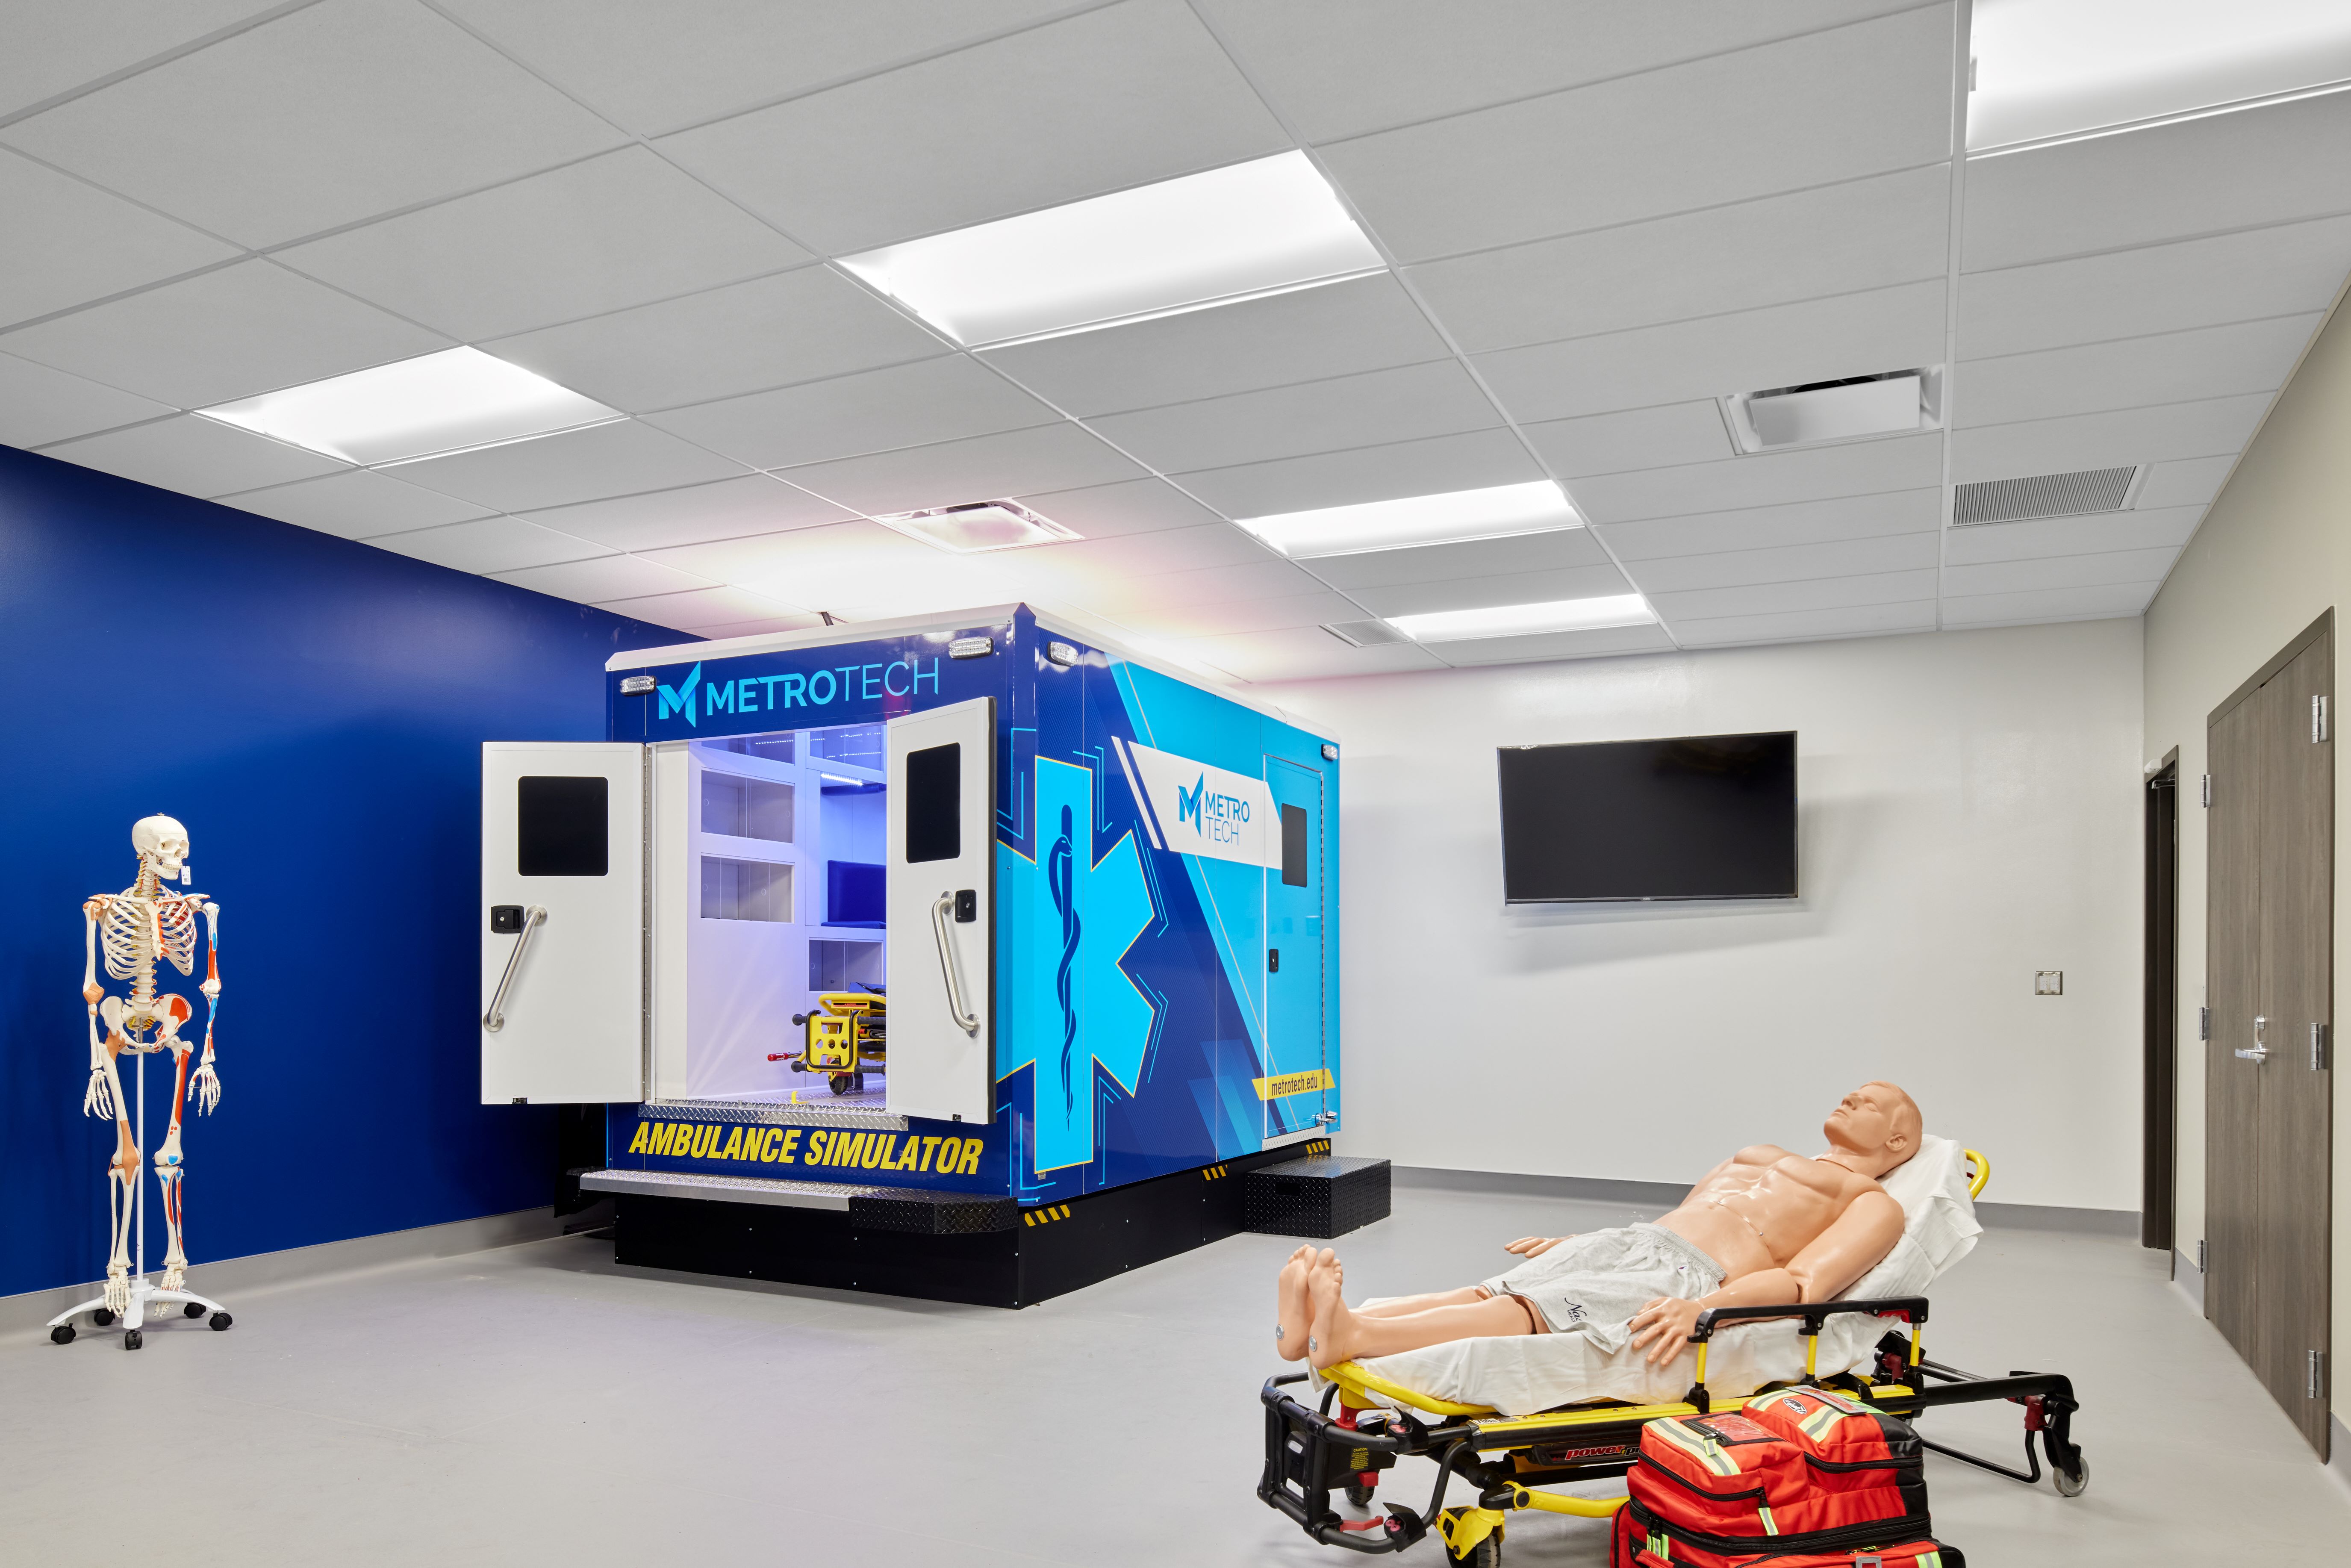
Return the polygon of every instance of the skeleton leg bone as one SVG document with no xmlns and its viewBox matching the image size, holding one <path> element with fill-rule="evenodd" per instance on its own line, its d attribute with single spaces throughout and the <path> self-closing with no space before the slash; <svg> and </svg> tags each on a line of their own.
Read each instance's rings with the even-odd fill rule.
<svg viewBox="0 0 2351 1568">
<path fill-rule="evenodd" d="M 117 1150 L 109 1166 L 112 1245 L 107 1270 L 105 1304 L 119 1315 L 128 1312 L 130 1303 L 130 1241 L 140 1176 L 140 1153 L 122 1109 L 124 1101 L 110 1050 L 106 1070 L 116 1106 Z"/>
<path fill-rule="evenodd" d="M 183 1249 L 183 1158 L 181 1146 L 182 1110 L 185 1095 L 191 1044 L 178 1038 L 175 1022 L 168 1017 L 162 1043 L 172 1051 L 175 1068 L 172 1116 L 167 1134 L 153 1159 L 167 1228 L 168 1242 L 159 1289 L 174 1291 L 183 1289 L 187 1261 Z M 166 999 L 185 1008 L 177 997 Z"/>
</svg>

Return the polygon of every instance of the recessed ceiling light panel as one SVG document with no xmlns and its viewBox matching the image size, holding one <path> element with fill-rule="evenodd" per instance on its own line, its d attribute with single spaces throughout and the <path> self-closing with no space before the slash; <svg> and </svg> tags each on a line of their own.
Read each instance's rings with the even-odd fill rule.
<svg viewBox="0 0 2351 1568">
<path fill-rule="evenodd" d="M 1543 481 L 1238 519 L 1237 524 L 1293 559 L 1510 536 L 1579 527 L 1583 523 L 1556 482 Z"/>
<path fill-rule="evenodd" d="M 1652 623 L 1657 619 L 1642 595 L 1635 593 L 1525 604 L 1385 617 L 1390 623 L 1420 643 L 1625 627 Z"/>
<path fill-rule="evenodd" d="M 992 501 L 880 517 L 873 519 L 895 530 L 957 553 L 975 553 L 1071 540 L 1081 537 L 1072 531 L 1010 501 Z"/>
<path fill-rule="evenodd" d="M 964 345 L 974 346 L 1089 329 L 1333 281 L 1382 269 L 1380 256 L 1303 152 L 1293 152 L 840 258 L 840 264 Z"/>
<path fill-rule="evenodd" d="M 2351 10 L 2339 0 L 2234 0 L 2223 6 L 2189 0 L 1976 0 L 1970 26 L 1971 57 L 1967 141 L 1971 152 L 2034 145 L 2351 85 Z"/>
<path fill-rule="evenodd" d="M 624 418 L 617 411 L 472 347 L 460 347 L 196 411 L 209 418 L 357 465 L 380 465 L 549 434 Z"/>
<path fill-rule="evenodd" d="M 1722 400 L 1723 411 L 1740 452 L 1751 453 L 1908 433 L 1938 426 L 1942 372 L 1936 367 L 1733 394 Z"/>
</svg>

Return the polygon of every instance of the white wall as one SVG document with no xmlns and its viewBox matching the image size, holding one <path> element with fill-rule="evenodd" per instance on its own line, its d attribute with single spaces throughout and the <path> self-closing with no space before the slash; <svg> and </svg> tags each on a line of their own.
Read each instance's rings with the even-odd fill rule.
<svg viewBox="0 0 2351 1568">
<path fill-rule="evenodd" d="M 2177 1245 L 2191 1260 L 2204 1233 L 2205 1047 L 2196 1037 L 2197 1010 L 2205 999 L 2207 852 L 2205 814 L 2198 806 L 2198 779 L 2206 769 L 2208 714 L 2320 613 L 2335 608 L 2337 707 L 2351 699 L 2344 612 L 2351 590 L 2351 321 L 2340 309 L 2316 339 L 2147 614 L 2146 751 L 2151 759 L 2178 746 L 2181 790 Z M 2338 1364 L 2351 1338 L 2351 1122 L 2342 1112 L 2340 1066 L 2334 1074 L 2333 1333 Z M 2351 973 L 2351 925 L 2340 908 L 2351 861 L 2351 794 L 2337 748 L 2335 827 L 2335 969 L 2337 996 Z M 2332 1406 L 2339 1418 L 2351 1409 L 2351 1380 L 2335 1375 Z"/>
<path fill-rule="evenodd" d="M 1687 1182 L 1742 1143 L 1771 1140 L 1810 1150 L 1834 1099 L 1861 1080 L 1887 1077 L 1917 1095 L 1932 1128 L 1985 1150 L 1995 1166 L 1989 1199 L 2116 1209 L 2139 1207 L 2141 622 L 2131 620 L 1373 677 L 1259 689 L 1343 739 L 1343 1149 L 1425 1166 Z M 1495 747 L 1783 728 L 1799 730 L 1801 899 L 1792 904 L 1607 906 L 1506 914 L 1500 901 Z M 2062 998 L 2033 997 L 2034 970 L 2064 970 Z"/>
</svg>

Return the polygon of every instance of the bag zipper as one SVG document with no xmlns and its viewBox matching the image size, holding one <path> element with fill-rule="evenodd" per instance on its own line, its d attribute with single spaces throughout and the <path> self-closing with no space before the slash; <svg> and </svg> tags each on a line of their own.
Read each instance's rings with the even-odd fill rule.
<svg viewBox="0 0 2351 1568">
<path fill-rule="evenodd" d="M 1730 1501 L 1763 1498 L 1767 1495 L 1766 1489 L 1760 1485 L 1751 1489 L 1727 1492 L 1711 1490 L 1683 1476 L 1665 1464 L 1651 1461 L 1647 1467 L 1652 1473 L 1662 1475 L 1698 1495 L 1713 1501 Z"/>
</svg>

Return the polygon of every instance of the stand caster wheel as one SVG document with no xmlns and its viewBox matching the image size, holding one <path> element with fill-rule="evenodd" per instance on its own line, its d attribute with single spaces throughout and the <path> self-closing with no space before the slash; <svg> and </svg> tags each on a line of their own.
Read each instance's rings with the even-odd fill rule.
<svg viewBox="0 0 2351 1568">
<path fill-rule="evenodd" d="M 195 1319 L 204 1315 L 205 1309 L 202 1304 L 192 1301 L 183 1304 L 183 1316 L 189 1319 Z"/>
<path fill-rule="evenodd" d="M 57 1325 L 49 1332 L 53 1343 L 62 1345 L 72 1343 L 78 1333 L 70 1323 Z"/>
<path fill-rule="evenodd" d="M 95 1325 L 100 1327 L 109 1326 L 116 1321 L 117 1314 L 110 1308 L 100 1307 L 92 1312 L 92 1321 Z"/>
<path fill-rule="evenodd" d="M 213 1313 L 210 1320 L 210 1328 L 215 1332 L 226 1331 L 232 1325 L 234 1319 L 227 1311 L 217 1311 Z"/>
<path fill-rule="evenodd" d="M 1358 1507 L 1369 1507 L 1374 1495 L 1374 1487 L 1355 1479 L 1351 1479 L 1344 1484 L 1344 1493 L 1349 1501 Z"/>
<path fill-rule="evenodd" d="M 2088 1469 L 2085 1458 L 2077 1457 L 2074 1472 L 2070 1476 L 2064 1469 L 2053 1467 L 2052 1481 L 2059 1496 L 2069 1498 L 2077 1497 L 2085 1490 L 2088 1483 Z"/>
<path fill-rule="evenodd" d="M 135 1351 L 141 1348 L 143 1343 L 143 1331 L 138 1329 L 127 1330 L 123 1336 L 123 1348 L 129 1351 Z"/>
</svg>

